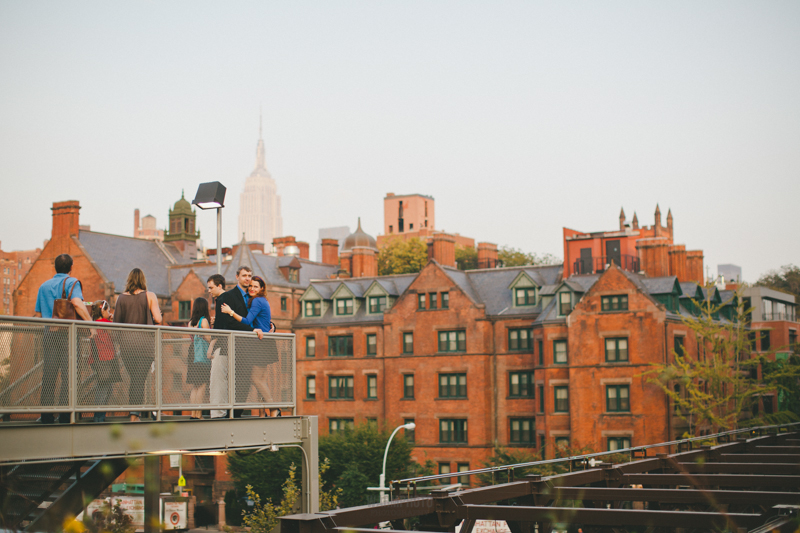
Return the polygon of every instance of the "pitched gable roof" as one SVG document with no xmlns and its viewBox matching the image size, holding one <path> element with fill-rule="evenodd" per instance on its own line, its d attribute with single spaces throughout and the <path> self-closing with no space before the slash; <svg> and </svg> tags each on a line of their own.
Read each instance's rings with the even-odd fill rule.
<svg viewBox="0 0 800 533">
<path fill-rule="evenodd" d="M 95 232 L 82 229 L 79 233 L 79 241 L 106 278 L 114 284 L 115 292 L 120 293 L 124 292 L 128 275 L 132 269 L 138 267 L 145 273 L 148 289 L 161 297 L 168 298 L 171 293 L 167 267 L 175 263 L 175 255 L 180 255 L 172 243 L 163 244 L 147 240 Z"/>
</svg>

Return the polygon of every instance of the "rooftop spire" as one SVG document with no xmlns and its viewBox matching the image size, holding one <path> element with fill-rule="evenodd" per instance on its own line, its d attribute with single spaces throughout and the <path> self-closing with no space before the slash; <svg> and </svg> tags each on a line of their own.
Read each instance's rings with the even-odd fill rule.
<svg viewBox="0 0 800 533">
<path fill-rule="evenodd" d="M 260 169 L 266 170 L 265 163 L 265 153 L 263 140 L 262 135 L 262 114 L 260 109 L 259 118 L 259 138 L 257 146 L 256 171 Z"/>
</svg>

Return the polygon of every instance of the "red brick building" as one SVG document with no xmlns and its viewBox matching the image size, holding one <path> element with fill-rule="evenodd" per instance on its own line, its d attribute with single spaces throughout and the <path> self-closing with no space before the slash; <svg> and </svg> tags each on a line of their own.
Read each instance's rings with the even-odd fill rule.
<svg viewBox="0 0 800 533">
<path fill-rule="evenodd" d="M 604 271 L 611 262 L 625 270 L 645 273 L 648 277 L 676 276 L 681 282 L 690 281 L 703 285 L 704 279 L 702 251 L 687 251 L 684 245 L 674 244 L 674 221 L 670 210 L 667 215 L 666 226 L 661 226 L 661 210 L 656 205 L 654 226 L 639 226 L 638 217 L 634 214 L 631 225 L 627 223 L 624 209 L 619 213 L 619 230 L 585 233 L 563 227 L 564 245 L 564 272 L 567 277 L 574 274 L 590 274 Z"/>
<path fill-rule="evenodd" d="M 135 267 L 141 268 L 146 276 L 149 290 L 155 292 L 159 300 L 166 325 L 187 325 L 190 315 L 191 303 L 196 297 L 207 296 L 206 281 L 216 270 L 216 264 L 197 259 L 193 213 L 188 202 L 182 197 L 170 211 L 171 227 L 178 233 L 167 233 L 164 243 L 146 238 L 134 238 L 80 229 L 79 220 L 80 205 L 78 201 L 57 202 L 53 204 L 53 227 L 51 237 L 39 256 L 30 266 L 30 273 L 14 290 L 15 315 L 33 316 L 39 286 L 54 275 L 53 261 L 59 254 L 68 253 L 73 257 L 74 263 L 72 275 L 81 280 L 85 301 L 106 300 L 113 304 L 117 296 L 124 291 L 128 274 Z M 229 287 L 235 285 L 235 270 L 243 263 L 252 267 L 254 274 L 265 278 L 274 322 L 281 331 L 288 331 L 299 307 L 298 302 L 310 279 L 327 278 L 338 270 L 337 266 L 312 262 L 303 257 L 266 255 L 243 242 L 232 248 L 231 257 L 224 262 L 222 272 Z"/>
<path fill-rule="evenodd" d="M 42 250 L 38 248 L 34 250 L 3 252 L 0 246 L 0 292 L 2 295 L 2 300 L 0 303 L 0 314 L 11 315 L 15 315 L 13 294 L 38 257 Z"/>
<path fill-rule="evenodd" d="M 416 460 L 438 462 L 442 473 L 477 467 L 491 454 L 494 444 L 542 451 L 550 458 L 556 445 L 603 450 L 669 440 L 683 433 L 683 423 L 673 414 L 666 396 L 640 376 L 651 364 L 668 361 L 674 348 L 697 354 L 695 338 L 681 318 L 692 313 L 690 298 L 730 302 L 732 295 L 667 276 L 652 278 L 611 265 L 600 273 L 562 277 L 561 266 L 500 268 L 463 272 L 431 260 L 419 274 L 313 281 L 300 300 L 303 312 L 293 323 L 298 349 L 298 411 L 319 416 L 321 433 L 372 420 L 391 428 L 413 420 Z"/>
</svg>

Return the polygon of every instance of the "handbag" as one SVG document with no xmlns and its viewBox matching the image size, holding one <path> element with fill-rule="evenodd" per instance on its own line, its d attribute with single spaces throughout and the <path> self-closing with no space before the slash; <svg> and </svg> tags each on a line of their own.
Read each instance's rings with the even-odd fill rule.
<svg viewBox="0 0 800 533">
<path fill-rule="evenodd" d="M 62 297 L 55 299 L 53 310 L 53 318 L 72 320 L 83 320 L 76 312 L 74 304 L 71 301 L 75 285 L 82 283 L 76 279 L 71 288 L 69 295 L 67 297 L 65 286 L 69 277 L 64 279 L 62 286 Z"/>
</svg>

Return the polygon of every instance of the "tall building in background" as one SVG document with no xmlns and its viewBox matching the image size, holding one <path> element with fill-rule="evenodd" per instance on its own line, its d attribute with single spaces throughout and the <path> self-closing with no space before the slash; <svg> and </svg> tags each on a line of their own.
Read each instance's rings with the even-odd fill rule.
<svg viewBox="0 0 800 533">
<path fill-rule="evenodd" d="M 337 253 L 341 252 L 342 244 L 343 246 L 345 240 L 351 233 L 349 226 L 341 226 L 339 227 L 319 228 L 319 237 L 317 243 L 317 262 L 324 262 L 323 248 L 322 243 L 323 239 L 334 239 L 338 241 L 338 248 Z"/>
<path fill-rule="evenodd" d="M 273 239 L 283 235 L 282 221 L 280 205 L 280 196 L 278 196 L 276 184 L 265 166 L 265 155 L 261 124 L 260 125 L 255 169 L 247 179 L 243 191 L 240 196 L 240 209 L 238 225 L 238 235 L 239 239 L 244 234 L 248 242 L 260 242 L 270 247 Z"/>
</svg>

